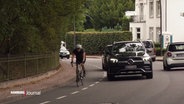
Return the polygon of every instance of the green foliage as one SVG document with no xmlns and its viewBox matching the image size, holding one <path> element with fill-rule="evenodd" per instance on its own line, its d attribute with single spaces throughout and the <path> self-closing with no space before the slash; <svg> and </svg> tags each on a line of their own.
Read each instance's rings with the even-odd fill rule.
<svg viewBox="0 0 184 104">
<path fill-rule="evenodd" d="M 33 53 L 54 52 L 59 50 L 60 42 L 64 36 L 66 32 L 70 30 L 70 31 L 73 30 L 73 19 L 75 16 L 76 30 L 83 30 L 83 26 L 80 24 L 83 24 L 85 19 L 84 13 L 85 11 L 84 6 L 85 0 L 0 0 L 0 45 L 1 51 L 0 49 L 0 54 L 6 54 L 10 53 L 12 54 Z"/>
<path fill-rule="evenodd" d="M 111 28 L 117 28 L 115 27 L 119 24 L 122 27 L 121 30 L 128 30 L 128 24 L 130 20 L 124 17 L 125 15 L 125 11 L 132 10 L 134 10 L 134 0 L 93 0 L 90 6 L 89 7 L 88 15 L 89 15 L 91 23 L 92 23 L 95 29 L 100 30 L 104 27 Z"/>
<path fill-rule="evenodd" d="M 105 46 L 109 44 L 111 44 L 115 41 L 123 41 L 132 40 L 132 34 L 129 32 L 76 32 L 77 39 L 77 43 L 78 43 L 82 44 L 87 54 L 101 54 L 104 49 Z M 68 49 L 73 50 L 74 46 L 73 40 L 74 34 L 73 32 L 69 32 L 67 35 L 67 41 L 66 39 L 67 44 L 67 48 L 70 48 Z"/>
<path fill-rule="evenodd" d="M 155 43 L 155 47 L 158 48 L 160 48 L 161 44 L 159 43 Z"/>
<path fill-rule="evenodd" d="M 163 55 L 166 51 L 166 49 L 162 49 L 162 52 L 161 50 L 160 46 L 161 48 L 161 44 L 159 43 L 155 43 L 156 51 L 156 55 L 159 56 L 163 56 Z"/>
<path fill-rule="evenodd" d="M 163 55 L 166 51 L 166 49 L 162 49 L 162 53 L 161 54 L 161 49 L 160 48 L 156 48 L 156 56 L 163 56 Z"/>
</svg>

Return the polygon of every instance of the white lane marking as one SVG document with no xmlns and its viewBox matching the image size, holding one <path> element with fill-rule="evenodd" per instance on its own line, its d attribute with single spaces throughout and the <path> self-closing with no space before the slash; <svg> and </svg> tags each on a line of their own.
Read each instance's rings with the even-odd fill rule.
<svg viewBox="0 0 184 104">
<path fill-rule="evenodd" d="M 96 84 L 101 83 L 98 81 L 96 82 L 94 83 Z"/>
<path fill-rule="evenodd" d="M 91 87 L 95 85 L 96 84 L 90 84 L 92 85 L 88 85 Z"/>
<path fill-rule="evenodd" d="M 72 95 L 75 94 L 79 93 L 79 91 L 76 91 L 71 93 Z"/>
<path fill-rule="evenodd" d="M 84 90 L 88 89 L 88 87 L 87 87 L 83 88 L 81 89 Z"/>
<path fill-rule="evenodd" d="M 56 99 L 60 100 L 58 99 L 62 99 L 68 96 L 62 96 L 57 98 Z"/>
<path fill-rule="evenodd" d="M 47 104 L 51 102 L 52 101 L 47 101 L 40 103 L 41 104 Z"/>
</svg>

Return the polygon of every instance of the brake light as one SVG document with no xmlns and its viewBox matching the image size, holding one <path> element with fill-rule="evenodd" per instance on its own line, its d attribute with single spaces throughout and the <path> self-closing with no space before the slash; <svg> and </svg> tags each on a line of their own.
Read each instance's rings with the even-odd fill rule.
<svg viewBox="0 0 184 104">
<path fill-rule="evenodd" d="M 170 57 L 172 56 L 172 53 L 171 52 L 167 52 L 167 56 Z"/>
</svg>

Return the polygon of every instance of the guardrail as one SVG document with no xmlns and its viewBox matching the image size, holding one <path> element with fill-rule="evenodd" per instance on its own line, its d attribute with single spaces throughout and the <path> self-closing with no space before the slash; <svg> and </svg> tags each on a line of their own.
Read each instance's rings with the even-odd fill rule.
<svg viewBox="0 0 184 104">
<path fill-rule="evenodd" d="M 1 58 L 0 59 L 0 82 L 23 78 L 39 74 L 47 72 L 51 70 L 54 70 L 57 66 L 58 68 L 59 62 L 59 57 L 58 53 L 53 53 L 51 54 L 40 54 L 34 55 L 26 54 L 22 56 L 9 56 Z"/>
</svg>

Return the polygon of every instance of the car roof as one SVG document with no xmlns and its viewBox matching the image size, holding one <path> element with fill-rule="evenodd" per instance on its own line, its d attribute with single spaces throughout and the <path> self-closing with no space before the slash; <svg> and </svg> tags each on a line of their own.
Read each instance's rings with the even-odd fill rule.
<svg viewBox="0 0 184 104">
<path fill-rule="evenodd" d="M 139 41 L 117 41 L 119 42 L 114 42 L 114 44 L 123 43 L 142 43 Z"/>
<path fill-rule="evenodd" d="M 184 44 L 184 42 L 172 42 L 174 43 L 170 43 L 170 45 L 175 45 L 180 44 Z"/>
</svg>

